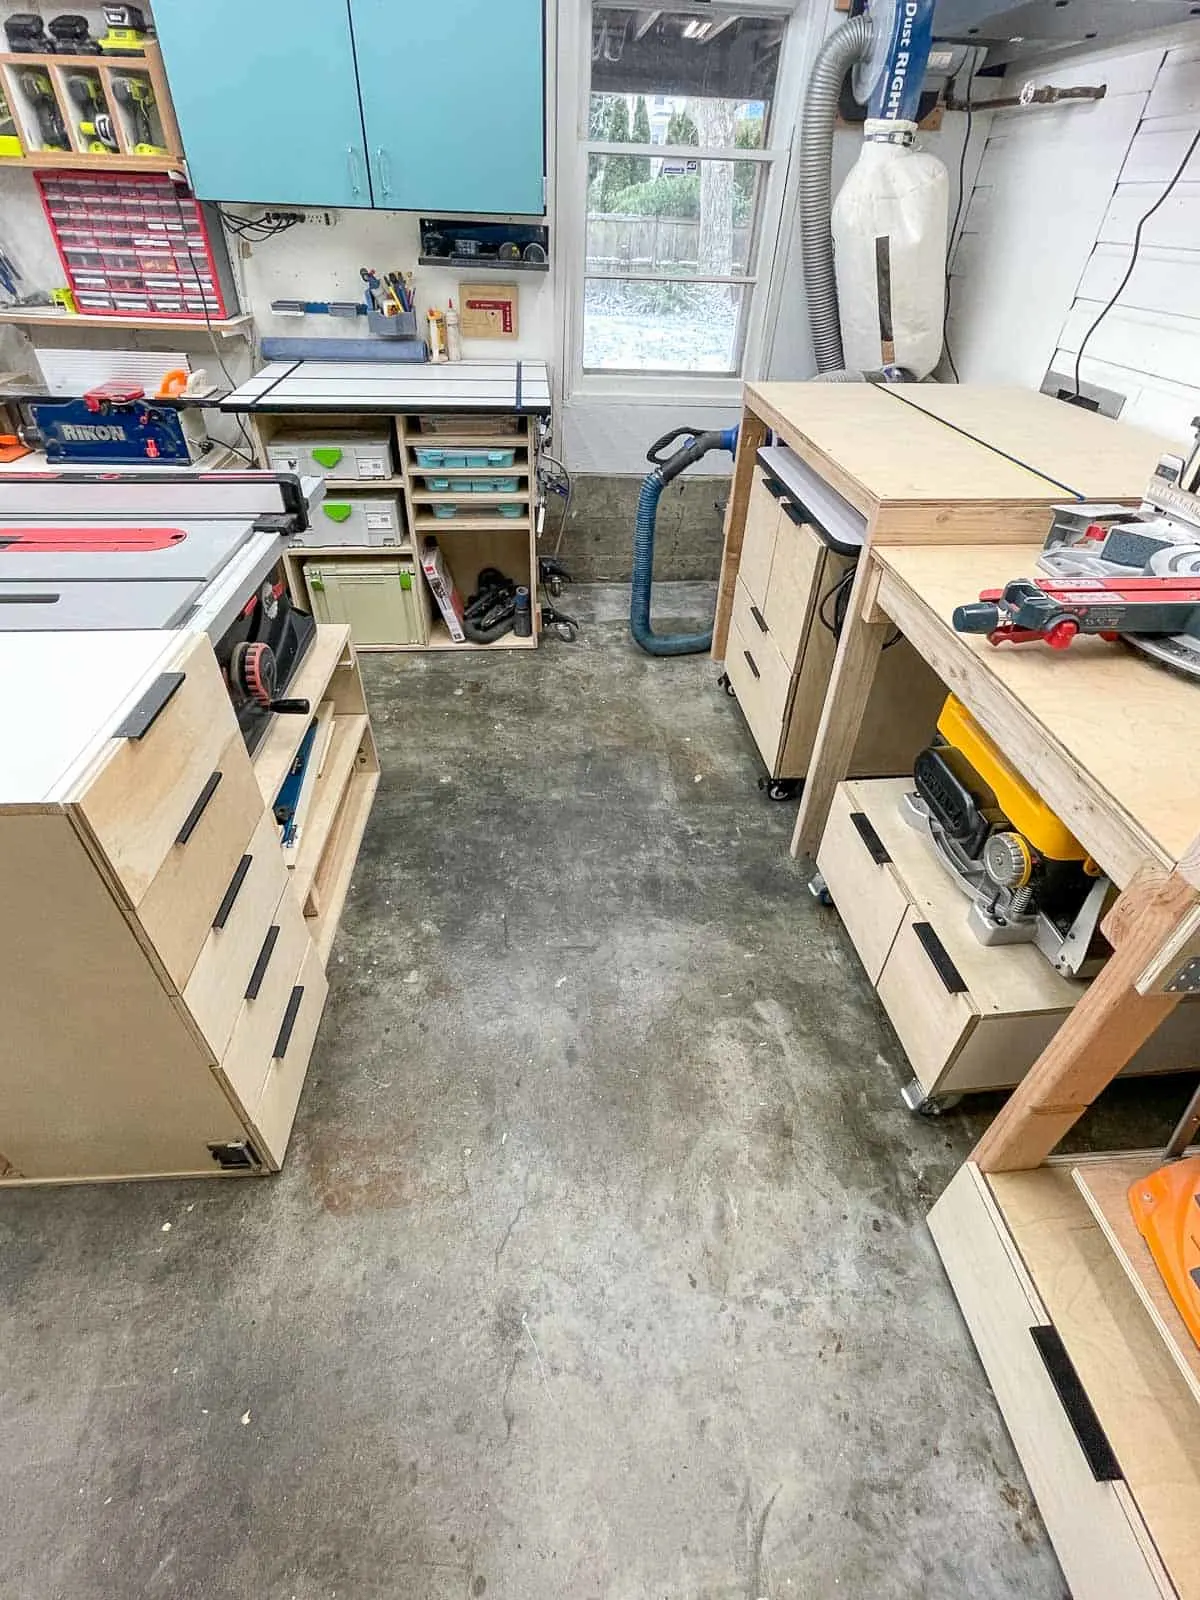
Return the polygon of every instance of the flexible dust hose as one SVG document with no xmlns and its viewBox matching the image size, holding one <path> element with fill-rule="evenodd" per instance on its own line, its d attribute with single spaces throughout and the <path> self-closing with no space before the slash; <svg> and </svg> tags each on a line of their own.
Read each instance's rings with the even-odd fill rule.
<svg viewBox="0 0 1200 1600">
<path fill-rule="evenodd" d="M 724 430 L 698 433 L 685 428 L 678 429 L 658 440 L 647 455 L 656 464 L 642 482 L 635 525 L 630 613 L 630 631 L 635 642 L 649 654 L 662 657 L 702 653 L 711 648 L 713 628 L 701 633 L 656 635 L 651 624 L 651 603 L 657 508 L 663 489 L 688 466 L 714 448 L 735 452 L 738 429 L 734 427 Z M 684 435 L 686 444 L 664 461 L 661 454 L 665 446 Z"/>
<path fill-rule="evenodd" d="M 818 371 L 824 373 L 844 368 L 831 228 L 833 135 L 839 95 L 847 70 L 867 52 L 872 36 L 872 23 L 865 14 L 844 22 L 824 42 L 816 58 L 806 92 L 801 121 L 801 174 L 800 181 L 801 245 L 810 328 Z"/>
</svg>

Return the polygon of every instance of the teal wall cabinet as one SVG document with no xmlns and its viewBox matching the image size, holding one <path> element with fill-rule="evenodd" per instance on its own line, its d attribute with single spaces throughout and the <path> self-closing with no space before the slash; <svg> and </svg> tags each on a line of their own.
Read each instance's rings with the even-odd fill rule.
<svg viewBox="0 0 1200 1600">
<path fill-rule="evenodd" d="M 360 207 L 420 211 L 543 214 L 545 209 L 544 69 L 544 0 L 155 0 L 154 14 L 194 191 L 200 198 L 271 205 Z"/>
<path fill-rule="evenodd" d="M 199 198 L 293 206 L 371 206 L 371 196 L 352 42 L 344 0 L 155 0 L 154 17 L 194 192 Z"/>
</svg>

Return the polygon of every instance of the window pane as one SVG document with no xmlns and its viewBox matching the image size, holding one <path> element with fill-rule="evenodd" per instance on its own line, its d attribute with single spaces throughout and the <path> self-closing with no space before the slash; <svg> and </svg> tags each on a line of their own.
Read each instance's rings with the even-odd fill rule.
<svg viewBox="0 0 1200 1600">
<path fill-rule="evenodd" d="M 632 156 L 594 155 L 589 157 L 586 257 L 586 272 L 665 272 L 681 275 L 724 276 L 751 273 L 759 188 L 765 176 L 761 163 L 670 159 Z"/>
<path fill-rule="evenodd" d="M 679 282 L 622 282 L 590 279 L 585 284 L 583 362 L 585 371 L 632 371 L 735 375 L 740 363 L 743 319 L 748 291 L 742 286 Z"/>
<path fill-rule="evenodd" d="M 665 126 L 671 107 L 657 103 L 676 97 L 758 104 L 760 122 L 765 122 L 772 101 L 786 19 L 744 16 L 712 6 L 665 10 L 597 4 L 593 9 L 591 86 L 595 96 L 644 97 L 653 129 L 657 114 Z"/>
</svg>

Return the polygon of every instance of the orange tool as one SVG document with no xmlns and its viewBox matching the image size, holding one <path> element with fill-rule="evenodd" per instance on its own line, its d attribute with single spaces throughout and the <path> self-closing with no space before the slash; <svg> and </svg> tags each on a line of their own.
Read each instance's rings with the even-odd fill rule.
<svg viewBox="0 0 1200 1600">
<path fill-rule="evenodd" d="M 19 459 L 26 455 L 31 453 L 31 447 L 24 444 L 16 434 L 10 434 L 0 433 L 0 463 L 8 463 Z"/>
<path fill-rule="evenodd" d="M 1165 1285 L 1194 1340 L 1200 1345 L 1200 1156 L 1193 1156 L 1169 1162 L 1129 1188 L 1128 1197 L 1133 1218 L 1147 1244 Z"/>
</svg>

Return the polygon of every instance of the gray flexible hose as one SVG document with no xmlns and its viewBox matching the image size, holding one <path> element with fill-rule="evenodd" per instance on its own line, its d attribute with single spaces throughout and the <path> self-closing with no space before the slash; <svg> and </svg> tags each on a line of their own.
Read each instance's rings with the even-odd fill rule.
<svg viewBox="0 0 1200 1600">
<path fill-rule="evenodd" d="M 847 20 L 826 38 L 817 56 L 806 92 L 802 115 L 800 198 L 802 256 L 811 335 L 819 373 L 844 368 L 831 230 L 833 133 L 839 95 L 846 71 L 866 53 L 872 36 L 872 23 L 865 14 Z"/>
</svg>

